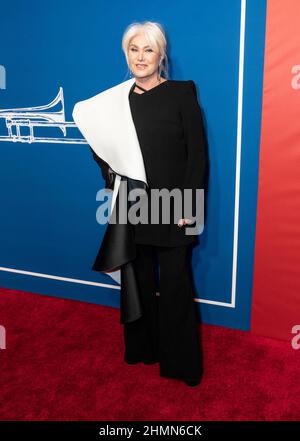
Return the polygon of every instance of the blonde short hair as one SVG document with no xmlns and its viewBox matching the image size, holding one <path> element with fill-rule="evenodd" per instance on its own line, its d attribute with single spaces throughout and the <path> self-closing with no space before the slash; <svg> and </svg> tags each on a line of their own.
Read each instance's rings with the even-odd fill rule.
<svg viewBox="0 0 300 441">
<path fill-rule="evenodd" d="M 126 58 L 127 64 L 129 66 L 128 59 L 128 55 L 129 45 L 133 37 L 140 33 L 144 33 L 149 45 L 161 55 L 162 61 L 159 66 L 159 75 L 163 74 L 166 79 L 168 79 L 168 60 L 166 50 L 167 42 L 164 30 L 161 24 L 154 22 L 146 21 L 144 22 L 135 22 L 129 25 L 125 30 L 122 39 L 122 48 Z"/>
</svg>

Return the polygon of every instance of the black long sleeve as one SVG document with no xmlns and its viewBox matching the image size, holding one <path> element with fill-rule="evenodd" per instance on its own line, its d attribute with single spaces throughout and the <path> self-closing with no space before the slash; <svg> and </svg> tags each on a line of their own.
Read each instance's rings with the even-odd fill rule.
<svg viewBox="0 0 300 441">
<path fill-rule="evenodd" d="M 90 146 L 89 146 L 93 155 L 93 159 L 96 161 L 99 166 L 101 170 L 102 176 L 105 181 L 105 187 L 108 188 L 113 189 L 114 180 L 115 174 L 109 172 L 109 165 L 98 156 L 93 150 Z"/>
<path fill-rule="evenodd" d="M 196 189 L 205 189 L 205 182 L 207 167 L 207 158 L 205 144 L 205 135 L 201 110 L 197 98 L 197 94 L 195 84 L 193 80 L 188 80 L 183 90 L 181 104 L 181 111 L 183 122 L 187 153 L 187 161 L 184 180 L 184 189 L 193 189 L 193 214 L 196 214 L 195 208 L 196 194 Z"/>
</svg>

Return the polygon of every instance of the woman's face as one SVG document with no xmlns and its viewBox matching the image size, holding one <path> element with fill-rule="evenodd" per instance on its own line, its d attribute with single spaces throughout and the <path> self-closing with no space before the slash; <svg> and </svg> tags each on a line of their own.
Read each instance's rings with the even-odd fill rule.
<svg viewBox="0 0 300 441">
<path fill-rule="evenodd" d="M 129 67 L 135 77 L 140 78 L 145 78 L 153 75 L 157 73 L 160 59 L 160 56 L 158 52 L 155 52 L 153 48 L 149 46 L 148 42 L 143 34 L 138 34 L 131 39 L 128 50 L 128 55 Z"/>
</svg>

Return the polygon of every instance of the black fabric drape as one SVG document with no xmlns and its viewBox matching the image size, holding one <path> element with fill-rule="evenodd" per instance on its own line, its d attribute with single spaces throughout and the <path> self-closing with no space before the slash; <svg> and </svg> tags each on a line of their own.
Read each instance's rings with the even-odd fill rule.
<svg viewBox="0 0 300 441">
<path fill-rule="evenodd" d="M 136 245 L 134 241 L 134 232 L 132 224 L 128 222 L 124 224 L 119 223 L 119 200 L 120 192 L 118 192 L 113 212 L 109 219 L 116 219 L 115 223 L 108 222 L 105 234 L 94 262 L 92 266 L 92 271 L 105 272 L 109 272 L 119 270 L 121 271 L 121 295 L 120 300 L 121 304 L 120 313 L 120 324 L 128 323 L 136 320 L 141 317 L 143 312 L 140 300 L 140 296 L 136 279 L 136 275 L 131 261 L 136 258 Z M 107 188 L 113 189 L 115 178 L 115 173 L 111 179 L 108 173 L 108 165 L 92 151 L 95 160 L 101 169 L 102 175 L 105 180 Z M 128 210 L 134 201 L 128 201 L 128 194 L 132 189 L 139 188 L 146 189 L 146 184 L 142 182 L 122 176 L 120 184 L 127 181 L 127 202 Z"/>
</svg>

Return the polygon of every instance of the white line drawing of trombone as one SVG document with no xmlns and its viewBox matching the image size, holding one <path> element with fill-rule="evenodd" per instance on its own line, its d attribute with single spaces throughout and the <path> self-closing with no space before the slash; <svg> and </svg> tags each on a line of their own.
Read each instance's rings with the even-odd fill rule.
<svg viewBox="0 0 300 441">
<path fill-rule="evenodd" d="M 7 130 L 7 135 L 1 136 L 0 134 L 0 141 L 11 142 L 34 143 L 32 142 L 53 143 L 87 144 L 87 141 L 83 138 L 71 138 L 66 136 L 68 127 L 77 128 L 76 124 L 72 121 L 65 121 L 65 111 L 63 89 L 61 86 L 57 95 L 49 104 L 34 107 L 5 109 L 0 109 L 0 119 L 4 119 Z M 48 137 L 35 136 L 34 131 L 35 127 L 47 127 L 60 129 L 63 135 L 62 137 Z M 53 109 L 58 105 L 62 106 L 60 110 Z"/>
</svg>

